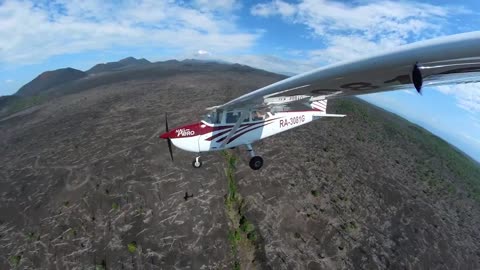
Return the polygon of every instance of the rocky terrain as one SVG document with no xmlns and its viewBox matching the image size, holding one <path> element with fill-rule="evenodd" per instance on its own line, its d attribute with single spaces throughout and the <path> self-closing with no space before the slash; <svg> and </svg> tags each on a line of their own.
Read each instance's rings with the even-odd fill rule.
<svg viewBox="0 0 480 270">
<path fill-rule="evenodd" d="M 259 142 L 255 151 L 264 157 L 265 165 L 260 171 L 249 170 L 247 153 L 242 148 L 204 155 L 202 169 L 192 169 L 192 154 L 174 149 L 175 162 L 171 162 L 165 142 L 157 138 L 164 129 L 164 113 L 168 111 L 170 127 L 197 121 L 206 107 L 220 104 L 241 94 L 282 79 L 283 76 L 243 66 L 189 61 L 167 61 L 111 70 L 64 82 L 41 91 L 42 96 L 12 97 L 14 101 L 37 98 L 35 103 L 13 103 L 6 101 L 0 104 L 0 263 L 0 269 L 358 269 L 480 269 L 480 167 L 453 147 L 414 124 L 357 99 L 344 99 L 329 102 L 328 112 L 348 114 L 346 118 L 321 120 Z"/>
</svg>

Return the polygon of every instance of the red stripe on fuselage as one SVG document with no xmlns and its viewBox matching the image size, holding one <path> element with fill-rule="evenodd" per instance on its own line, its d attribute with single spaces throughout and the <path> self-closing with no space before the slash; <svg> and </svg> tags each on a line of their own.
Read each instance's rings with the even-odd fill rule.
<svg viewBox="0 0 480 270">
<path fill-rule="evenodd" d="M 231 138 L 230 139 L 227 143 L 228 144 L 232 142 L 239 137 L 251 131 L 255 130 L 259 128 L 261 128 L 270 124 L 272 124 L 272 122 L 268 123 L 267 123 L 261 126 L 256 127 L 245 131 L 240 133 L 239 133 Z"/>
<path fill-rule="evenodd" d="M 230 128 L 229 130 L 223 131 L 216 134 L 206 139 L 208 141 L 210 141 L 229 132 L 232 130 Z"/>
</svg>

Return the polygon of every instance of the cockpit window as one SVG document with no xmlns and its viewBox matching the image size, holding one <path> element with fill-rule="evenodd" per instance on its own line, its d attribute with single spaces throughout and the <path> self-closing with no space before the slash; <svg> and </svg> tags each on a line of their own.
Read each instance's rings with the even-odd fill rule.
<svg viewBox="0 0 480 270">
<path fill-rule="evenodd" d="M 212 112 L 206 115 L 203 120 L 208 123 L 213 124 L 220 124 L 222 120 L 222 115 L 224 114 L 220 111 L 221 112 Z"/>
<path fill-rule="evenodd" d="M 227 112 L 226 117 L 226 123 L 236 123 L 239 118 L 241 114 L 240 112 Z"/>
<path fill-rule="evenodd" d="M 251 117 L 252 121 L 260 121 L 265 119 L 265 114 L 259 111 L 252 111 L 251 113 Z"/>
<path fill-rule="evenodd" d="M 237 122 L 241 116 L 242 112 L 243 111 L 232 111 L 228 112 L 220 111 L 214 111 L 204 116 L 203 120 L 208 123 L 211 124 L 218 124 L 223 123 L 232 124 Z M 265 114 L 258 112 L 259 113 L 253 112 L 250 113 L 246 112 L 245 120 L 244 118 L 243 122 L 249 122 L 251 118 L 253 120 L 251 121 L 256 121 L 265 119 Z M 225 115 L 225 118 L 222 117 Z"/>
</svg>

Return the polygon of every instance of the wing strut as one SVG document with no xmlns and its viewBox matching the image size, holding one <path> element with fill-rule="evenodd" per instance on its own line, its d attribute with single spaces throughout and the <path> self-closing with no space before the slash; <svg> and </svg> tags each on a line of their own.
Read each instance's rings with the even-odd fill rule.
<svg viewBox="0 0 480 270">
<path fill-rule="evenodd" d="M 237 131 L 241 124 L 248 115 L 249 112 L 247 111 L 242 111 L 241 114 L 238 119 L 231 131 L 229 132 L 227 136 L 223 141 L 219 148 L 223 148 L 228 143 L 230 139 L 236 131 Z"/>
</svg>

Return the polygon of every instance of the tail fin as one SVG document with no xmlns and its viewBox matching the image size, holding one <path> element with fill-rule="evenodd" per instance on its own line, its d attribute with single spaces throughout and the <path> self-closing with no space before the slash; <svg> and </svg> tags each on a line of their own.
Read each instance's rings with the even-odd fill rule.
<svg viewBox="0 0 480 270">
<path fill-rule="evenodd" d="M 312 109 L 317 110 L 320 112 L 325 113 L 327 112 L 327 100 L 321 100 L 319 101 L 314 101 L 310 103 Z"/>
<path fill-rule="evenodd" d="M 321 118 L 322 117 L 343 117 L 347 115 L 339 114 L 328 114 L 327 111 L 327 100 L 320 100 L 318 101 L 314 101 L 310 103 L 310 105 L 314 110 L 318 111 L 318 113 L 315 117 Z"/>
</svg>

